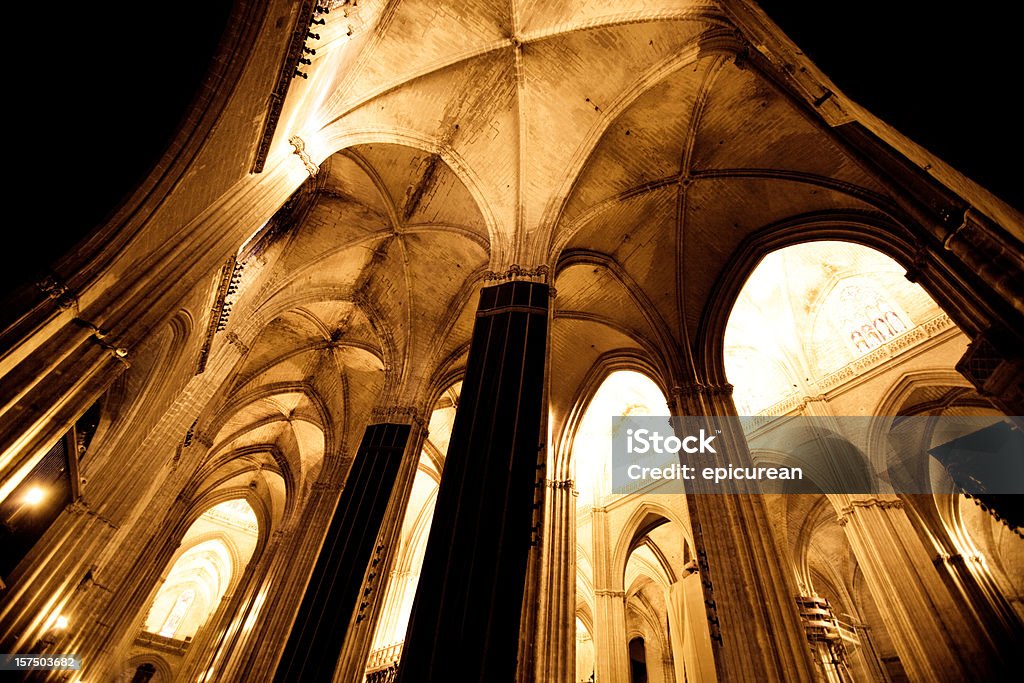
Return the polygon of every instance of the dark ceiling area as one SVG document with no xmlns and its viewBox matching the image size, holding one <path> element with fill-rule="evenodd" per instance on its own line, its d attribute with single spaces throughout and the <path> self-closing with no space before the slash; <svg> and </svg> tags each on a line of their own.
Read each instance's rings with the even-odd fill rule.
<svg viewBox="0 0 1024 683">
<path fill-rule="evenodd" d="M 1020 77 L 1015 71 L 1020 59 L 1016 46 L 1019 21 L 1009 9 L 997 4 L 970 6 L 914 0 L 861 0 L 854 2 L 839 0 L 760 0 L 761 7 L 836 84 L 849 97 L 1018 209 L 1024 209 L 1024 187 L 1018 167 L 1024 151 L 1020 108 L 1013 104 Z"/>
<path fill-rule="evenodd" d="M 10 260 L 0 272 L 0 297 L 20 284 L 41 278 L 52 264 L 110 216 L 147 176 L 169 145 L 205 77 L 231 10 L 232 0 L 186 0 L 170 3 L 70 3 L 60 6 L 58 17 L 50 16 L 39 38 L 45 44 L 22 47 L 30 63 L 20 84 L 20 104 L 13 113 L 20 132 L 38 131 L 21 140 L 28 173 L 19 174 L 11 199 L 29 204 L 34 223 L 18 229 L 19 258 Z M 29 25 L 39 17 L 21 19 Z"/>
<path fill-rule="evenodd" d="M 60 6 L 58 20 L 47 21 L 44 50 L 35 51 L 15 117 L 25 133 L 22 162 L 30 165 L 11 197 L 29 204 L 34 223 L 19 230 L 19 255 L 0 274 L 0 294 L 42 276 L 51 264 L 109 216 L 146 176 L 168 145 L 203 80 L 230 11 L 230 0 L 191 0 L 174 3 L 73 3 Z M 962 6 L 928 2 L 785 0 L 763 0 L 762 7 L 846 94 L 1010 203 L 1024 208 L 1024 184 L 1015 168 L 1023 153 L 1012 71 L 1018 60 L 1010 34 L 1018 24 L 1010 16 L 992 16 L 997 7 L 971 13 Z"/>
</svg>

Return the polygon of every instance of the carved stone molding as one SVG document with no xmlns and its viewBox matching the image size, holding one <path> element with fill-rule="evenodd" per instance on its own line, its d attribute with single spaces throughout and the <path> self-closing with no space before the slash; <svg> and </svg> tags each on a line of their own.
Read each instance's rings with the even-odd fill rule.
<svg viewBox="0 0 1024 683">
<path fill-rule="evenodd" d="M 923 275 L 930 269 L 931 257 L 931 253 L 928 248 L 921 247 L 915 252 L 912 264 L 908 268 L 905 276 L 907 280 L 914 283 L 918 283 Z"/>
<path fill-rule="evenodd" d="M 705 390 L 709 396 L 718 397 L 729 397 L 733 396 L 734 386 L 728 383 L 716 385 L 706 385 Z"/>
<path fill-rule="evenodd" d="M 225 338 L 229 343 L 237 348 L 240 352 L 243 355 L 247 354 L 250 349 L 240 338 L 235 332 L 229 332 Z"/>
<path fill-rule="evenodd" d="M 625 598 L 625 590 L 605 589 L 595 589 L 594 594 L 598 597 L 602 597 Z"/>
<path fill-rule="evenodd" d="M 384 423 L 417 425 L 422 429 L 427 430 L 428 422 L 423 416 L 420 410 L 412 406 L 377 406 L 371 412 L 371 418 L 374 423 L 379 424 Z"/>
<path fill-rule="evenodd" d="M 1020 273 L 1024 270 L 1024 254 L 1017 243 L 997 225 L 983 215 L 968 208 L 964 212 L 960 223 L 946 238 L 943 245 L 945 249 L 955 255 L 1019 311 L 1024 311 L 1024 289 L 1021 285 Z"/>
<path fill-rule="evenodd" d="M 579 491 L 575 487 L 574 481 L 572 479 L 560 480 L 552 480 L 548 479 L 544 481 L 547 487 L 552 489 L 569 491 L 573 496 L 578 497 L 579 495 Z"/>
<path fill-rule="evenodd" d="M 319 172 L 319 167 L 314 163 L 309 155 L 305 150 L 305 142 L 297 135 L 292 135 L 287 141 L 295 148 L 293 153 L 299 157 L 310 177 L 315 177 Z"/>
<path fill-rule="evenodd" d="M 540 265 L 532 269 L 526 269 L 517 264 L 513 264 L 507 270 L 502 273 L 491 271 L 484 272 L 483 280 L 487 282 L 516 281 L 531 281 L 547 283 L 550 273 L 549 267 L 545 265 Z"/>
<path fill-rule="evenodd" d="M 61 310 L 77 307 L 77 298 L 66 284 L 53 275 L 47 275 L 44 279 L 36 283 L 38 288 L 51 300 L 55 301 Z"/>
<path fill-rule="evenodd" d="M 690 382 L 682 384 L 674 385 L 670 387 L 669 392 L 674 399 L 684 400 L 701 396 L 706 388 L 704 384 L 700 382 Z"/>
<path fill-rule="evenodd" d="M 945 313 L 941 313 L 895 337 L 867 354 L 828 374 L 818 381 L 818 386 L 824 391 L 830 391 L 879 366 L 907 350 L 934 337 L 943 332 L 954 327 L 952 320 Z M 776 405 L 763 412 L 780 410 L 780 405 Z M 775 411 L 771 414 L 783 414 Z"/>
<path fill-rule="evenodd" d="M 902 509 L 904 506 L 903 501 L 898 499 L 892 500 L 884 499 L 870 498 L 868 499 L 851 501 L 849 505 L 841 509 L 837 517 L 837 521 L 840 526 L 844 526 L 848 523 L 850 515 L 858 508 L 864 508 L 877 507 L 880 509 Z"/>
</svg>

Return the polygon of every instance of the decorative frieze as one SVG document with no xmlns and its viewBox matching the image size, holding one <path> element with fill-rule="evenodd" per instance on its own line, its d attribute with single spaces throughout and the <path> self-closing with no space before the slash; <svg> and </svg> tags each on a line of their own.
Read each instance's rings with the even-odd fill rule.
<svg viewBox="0 0 1024 683">
<path fill-rule="evenodd" d="M 669 391 L 673 399 L 683 400 L 695 398 L 701 395 L 705 388 L 705 384 L 698 382 L 690 382 L 672 386 Z"/>
<path fill-rule="evenodd" d="M 575 487 L 574 481 L 572 479 L 560 480 L 554 480 L 546 479 L 545 482 L 546 487 L 552 489 L 569 491 L 573 496 L 578 497 L 580 492 Z"/>
<path fill-rule="evenodd" d="M 823 377 L 818 383 L 821 389 L 825 391 L 835 388 L 875 368 L 911 348 L 953 327 L 953 322 L 944 312 L 910 329 L 862 357 Z M 775 410 L 777 406 L 773 406 L 768 410 Z"/>
<path fill-rule="evenodd" d="M 707 395 L 712 397 L 727 398 L 732 397 L 734 389 L 733 385 L 726 383 L 721 384 L 710 384 L 705 386 L 705 391 Z"/>
</svg>

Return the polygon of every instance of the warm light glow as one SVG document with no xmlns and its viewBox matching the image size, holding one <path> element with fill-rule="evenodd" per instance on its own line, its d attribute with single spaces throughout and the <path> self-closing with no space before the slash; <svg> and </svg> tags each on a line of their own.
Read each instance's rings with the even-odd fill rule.
<svg viewBox="0 0 1024 683">
<path fill-rule="evenodd" d="M 29 505 L 38 505 L 45 497 L 45 492 L 40 487 L 31 487 L 25 495 L 24 502 Z"/>
<path fill-rule="evenodd" d="M 53 627 L 57 630 L 63 630 L 67 628 L 69 623 L 67 618 L 63 615 L 59 615 L 56 619 Z"/>
<path fill-rule="evenodd" d="M 611 493 L 611 468 L 612 416 L 668 416 L 669 412 L 664 395 L 655 383 L 645 375 L 634 371 L 614 371 L 606 378 L 590 401 L 573 441 L 573 460 L 575 467 L 574 481 L 579 494 L 576 500 L 578 507 L 602 505 L 603 497 Z"/>
<path fill-rule="evenodd" d="M 748 278 L 729 317 L 725 338 L 725 367 L 728 380 L 734 387 L 733 398 L 740 415 L 754 415 L 802 395 L 815 396 L 822 390 L 817 382 L 895 339 L 941 311 L 920 286 L 906 280 L 905 269 L 889 257 L 867 247 L 836 241 L 821 241 L 790 246 L 768 254 Z"/>
<path fill-rule="evenodd" d="M 185 549 L 171 566 L 150 607 L 142 627 L 145 631 L 181 641 L 194 636 L 220 603 L 236 572 L 243 571 L 257 543 L 259 522 L 251 506 L 243 499 L 232 499 L 218 504 L 205 511 L 186 533 L 182 543 Z"/>
</svg>

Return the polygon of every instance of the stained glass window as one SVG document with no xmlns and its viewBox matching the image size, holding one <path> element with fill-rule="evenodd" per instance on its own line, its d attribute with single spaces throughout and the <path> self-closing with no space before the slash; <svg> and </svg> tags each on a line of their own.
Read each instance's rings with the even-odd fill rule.
<svg viewBox="0 0 1024 683">
<path fill-rule="evenodd" d="M 856 285 L 848 285 L 840 292 L 840 298 L 842 313 L 842 326 L 848 342 L 857 355 L 862 355 L 880 346 L 905 331 L 908 327 L 907 322 L 878 290 L 870 286 Z"/>
</svg>

